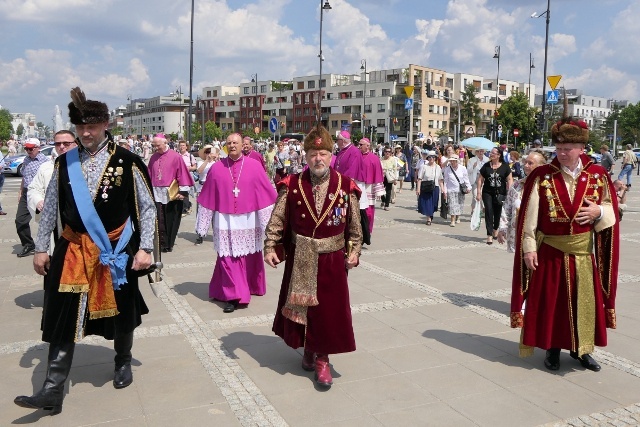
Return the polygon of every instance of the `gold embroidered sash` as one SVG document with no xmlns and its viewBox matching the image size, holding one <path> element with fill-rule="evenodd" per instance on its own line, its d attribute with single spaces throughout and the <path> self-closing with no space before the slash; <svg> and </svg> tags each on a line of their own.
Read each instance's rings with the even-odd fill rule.
<svg viewBox="0 0 640 427">
<path fill-rule="evenodd" d="M 294 322 L 307 325 L 307 307 L 318 305 L 317 293 L 318 259 L 319 254 L 334 252 L 344 248 L 345 243 L 343 234 L 321 239 L 316 239 L 293 233 L 293 237 L 295 244 L 295 253 L 287 300 L 282 310 L 283 315 Z"/>
<path fill-rule="evenodd" d="M 569 305 L 569 313 L 572 341 L 572 350 L 578 352 L 579 356 L 592 353 L 594 349 L 595 333 L 595 318 L 596 314 L 594 288 L 593 269 L 591 258 L 593 247 L 593 233 L 587 232 L 574 235 L 547 235 L 537 230 L 536 239 L 538 250 L 543 242 L 544 243 L 564 253 L 564 273 Z M 574 320 L 571 306 L 573 299 L 571 294 L 569 260 L 570 255 L 575 257 L 576 273 L 576 286 L 577 292 L 576 305 L 577 319 Z M 521 339 L 520 352 L 522 356 L 530 355 L 534 351 L 531 347 L 523 345 Z M 576 328 L 578 333 L 578 347 L 576 347 L 574 332 Z"/>
</svg>

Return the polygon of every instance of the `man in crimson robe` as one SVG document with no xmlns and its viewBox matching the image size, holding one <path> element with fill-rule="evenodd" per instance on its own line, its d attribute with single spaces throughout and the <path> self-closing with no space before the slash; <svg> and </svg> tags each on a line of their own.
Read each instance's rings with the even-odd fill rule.
<svg viewBox="0 0 640 427">
<path fill-rule="evenodd" d="M 184 196 L 194 184 L 193 178 L 181 155 L 170 148 L 164 134 L 159 133 L 154 136 L 153 145 L 156 151 L 151 157 L 148 165 L 158 216 L 158 226 L 159 238 L 162 252 L 172 252 L 180 225 L 183 211 Z M 175 193 L 170 189 L 177 186 L 179 191 Z"/>
<path fill-rule="evenodd" d="M 308 169 L 302 173 L 288 176 L 278 183 L 278 198 L 268 225 L 264 244 L 265 262 L 275 268 L 278 263 L 286 259 L 284 275 L 272 330 L 292 348 L 305 347 L 301 367 L 308 371 L 315 371 L 315 379 L 320 386 L 329 387 L 333 384 L 328 355 L 354 351 L 355 347 L 347 279 L 348 270 L 357 266 L 362 245 L 362 231 L 360 223 L 358 204 L 360 190 L 353 180 L 330 168 L 333 144 L 329 133 L 319 125 L 306 136 L 304 144 Z"/>
<path fill-rule="evenodd" d="M 250 157 L 258 161 L 262 164 L 264 170 L 266 171 L 266 166 L 265 161 L 261 154 L 254 150 L 253 147 L 251 138 L 249 136 L 245 136 L 242 141 L 242 151 L 243 155 Z"/>
<path fill-rule="evenodd" d="M 363 194 L 360 199 L 360 204 L 361 216 L 366 216 L 369 236 L 372 233 L 374 220 L 376 199 L 382 196 L 385 192 L 383 183 L 384 179 L 380 158 L 376 154 L 371 152 L 371 147 L 370 140 L 365 137 L 360 140 L 359 145 L 362 156 L 362 177 L 363 181 L 358 183 Z"/>
<path fill-rule="evenodd" d="M 199 236 L 205 236 L 213 223 L 213 239 L 217 257 L 209 288 L 209 297 L 216 300 L 227 302 L 223 311 L 230 314 L 241 304 L 249 304 L 252 295 L 264 295 L 266 291 L 266 280 L 262 252 L 265 231 L 276 197 L 276 193 L 259 161 L 242 154 L 242 135 L 235 133 L 228 136 L 226 142 L 228 156 L 217 162 L 210 168 L 198 199 L 199 206 L 196 228 Z"/>
<path fill-rule="evenodd" d="M 523 327 L 520 346 L 520 356 L 531 356 L 534 346 L 547 350 L 544 363 L 548 370 L 558 370 L 560 366 L 560 350 L 565 349 L 586 369 L 598 372 L 601 368 L 591 355 L 596 346 L 607 346 L 606 328 L 616 328 L 615 301 L 617 286 L 619 252 L 617 202 L 610 176 L 603 167 L 594 163 L 583 151 L 588 139 L 588 126 L 582 121 L 564 118 L 552 127 L 552 138 L 556 146 L 557 157 L 548 165 L 538 166 L 527 179 L 523 194 L 518 221 L 515 259 L 512 285 L 511 314 L 511 327 Z"/>
</svg>

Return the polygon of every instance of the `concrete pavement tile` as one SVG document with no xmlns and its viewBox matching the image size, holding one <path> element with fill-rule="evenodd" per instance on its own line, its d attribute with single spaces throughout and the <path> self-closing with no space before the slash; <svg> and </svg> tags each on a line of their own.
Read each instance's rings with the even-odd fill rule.
<svg viewBox="0 0 640 427">
<path fill-rule="evenodd" d="M 480 336 L 474 337 L 479 341 L 494 347 L 510 355 L 517 356 L 519 357 L 519 342 L 521 333 L 521 329 L 513 329 L 509 328 L 500 333 L 489 335 L 491 336 Z"/>
<path fill-rule="evenodd" d="M 8 289 L 2 293 L 2 301 L 0 301 L 0 313 L 4 314 L 9 313 L 18 314 L 16 312 L 26 310 L 33 310 L 41 315 L 42 311 L 44 295 L 44 291 L 42 288 L 42 283 L 35 286 L 21 287 L 18 289 Z"/>
<path fill-rule="evenodd" d="M 603 365 L 602 371 L 596 374 L 587 371 L 582 375 L 576 375 L 565 378 L 566 380 L 579 386 L 616 402 L 621 406 L 625 406 L 640 402 L 640 378 L 632 376 L 613 368 Z"/>
<path fill-rule="evenodd" d="M 447 365 L 452 363 L 449 358 L 421 344 L 416 344 L 407 346 L 373 351 L 369 353 L 390 367 L 396 372 L 401 373 Z"/>
<path fill-rule="evenodd" d="M 393 427 L 400 426 L 432 426 L 436 427 L 445 426 L 454 426 L 458 427 L 477 426 L 474 422 L 457 412 L 444 402 L 436 402 L 410 408 L 410 410 L 402 410 L 376 414 L 375 417 L 385 426 Z"/>
<path fill-rule="evenodd" d="M 478 315 L 461 307 L 450 304 L 442 303 L 444 304 L 429 305 L 415 308 L 415 310 L 435 320 L 442 322 L 452 319 L 471 317 L 477 318 Z"/>
<path fill-rule="evenodd" d="M 368 288 L 364 286 L 357 285 L 355 286 L 351 284 L 349 285 L 350 301 L 350 305 L 373 303 L 385 301 L 387 298 L 382 295 L 374 290 Z"/>
<path fill-rule="evenodd" d="M 447 322 L 447 327 L 471 335 L 489 335 L 502 333 L 510 329 L 509 326 L 503 325 L 491 319 L 481 317 L 477 318 L 467 317 L 469 318 L 452 319 Z"/>
<path fill-rule="evenodd" d="M 462 365 L 458 364 L 450 364 L 442 366 L 414 371 L 402 374 L 405 378 L 421 387 L 443 401 L 448 401 L 460 397 L 480 393 L 488 393 L 501 388 L 501 387 L 479 375 Z"/>
<path fill-rule="evenodd" d="M 606 351 L 627 359 L 631 360 L 637 363 L 640 363 L 640 340 L 637 333 L 632 337 L 616 333 L 615 330 L 608 330 L 608 345 L 603 349 Z"/>
<path fill-rule="evenodd" d="M 496 390 L 487 390 L 474 394 L 448 400 L 446 403 L 450 405 L 453 410 L 473 421 L 477 425 L 491 427 L 534 426 L 560 420 L 543 408 L 514 394 L 510 390 L 498 389 Z"/>
<path fill-rule="evenodd" d="M 475 337 L 460 332 L 441 329 L 431 329 L 424 332 L 423 336 L 428 339 L 422 343 L 428 347 L 450 358 L 451 362 L 460 362 L 481 359 L 489 360 L 498 357 L 503 357 L 506 353 L 495 346 L 488 345 L 480 341 Z"/>
<path fill-rule="evenodd" d="M 389 326 L 405 325 L 424 322 L 430 319 L 420 312 L 411 308 L 407 308 L 403 309 L 386 310 L 377 312 L 372 312 L 371 316 Z"/>
<path fill-rule="evenodd" d="M 404 409 L 407 410 L 412 407 L 417 406 L 436 401 L 437 399 L 423 388 L 403 377 L 398 375 L 390 375 L 340 384 L 340 388 L 344 391 L 362 407 L 366 411 L 370 414 L 376 414 Z"/>
<path fill-rule="evenodd" d="M 314 372 L 308 372 L 302 369 L 301 364 L 301 355 L 295 360 L 277 365 L 271 365 L 267 367 L 259 367 L 245 368 L 245 372 L 249 377 L 269 400 L 272 401 L 273 396 L 285 393 L 290 393 L 299 390 L 315 389 Z M 337 376 L 333 378 L 335 385 Z"/>
<path fill-rule="evenodd" d="M 332 355 L 330 355 L 330 362 L 332 366 L 332 372 L 334 372 L 334 384 L 345 382 L 355 381 L 389 375 L 396 372 L 386 364 L 379 360 L 369 352 L 359 350 L 354 352 Z"/>
<path fill-rule="evenodd" d="M 619 406 L 616 402 L 563 378 L 559 378 L 550 386 L 542 388 L 537 384 L 527 384 L 510 388 L 511 395 L 516 395 L 529 402 L 562 419 L 565 419 L 580 415 L 610 410 Z M 589 373 L 593 376 L 600 374 Z"/>
<path fill-rule="evenodd" d="M 497 357 L 490 360 L 478 360 L 465 362 L 461 362 L 462 365 L 478 374 L 502 387 L 507 388 L 514 387 L 526 384 L 537 384 L 540 388 L 549 387 L 557 380 L 556 376 L 550 374 L 543 366 L 535 367 L 522 358 L 511 355 L 506 355 L 502 357 Z"/>
<path fill-rule="evenodd" d="M 216 335 L 222 342 L 225 347 L 231 351 L 236 348 L 267 343 L 281 342 L 283 340 L 274 334 L 271 329 L 272 327 L 270 323 L 268 326 L 250 326 L 239 328 L 231 328 L 220 331 L 216 331 Z"/>
<path fill-rule="evenodd" d="M 381 328 L 386 325 L 380 321 L 376 319 L 369 313 L 352 313 L 352 323 L 354 331 L 355 332 L 363 331 L 373 329 L 377 329 Z"/>
<path fill-rule="evenodd" d="M 334 385 L 327 391 L 316 390 L 311 383 L 307 389 L 279 394 L 269 398 L 274 407 L 291 426 L 304 426 L 329 424 L 333 422 L 359 419 L 367 415 L 360 405 L 339 387 L 334 380 Z"/>
<path fill-rule="evenodd" d="M 35 310 L 25 311 L 18 313 L 0 313 L 0 324 L 3 326 L 0 329 L 0 343 L 10 343 L 33 340 L 39 341 L 42 337 L 42 331 L 40 330 L 41 320 L 41 313 Z"/>
<path fill-rule="evenodd" d="M 220 403 L 186 408 L 173 411 L 167 411 L 149 414 L 145 417 L 146 425 L 156 427 L 195 426 L 239 426 L 241 425 L 231 408 L 225 403 Z"/>
<path fill-rule="evenodd" d="M 386 327 L 384 328 L 358 331 L 355 335 L 357 345 L 359 349 L 372 351 L 387 348 L 399 347 L 409 345 L 414 343 L 406 336 L 399 333 L 391 327 Z"/>
<path fill-rule="evenodd" d="M 294 366 L 298 365 L 301 360 L 301 355 L 295 350 L 289 347 L 281 340 L 279 341 L 240 347 L 232 349 L 228 349 L 234 359 L 243 369 L 247 369 L 261 367 L 266 367 L 274 365 L 287 364 Z"/>
<path fill-rule="evenodd" d="M 379 282 L 377 283 L 371 283 L 368 287 L 369 290 L 388 299 L 421 298 L 427 296 L 424 292 L 417 289 L 414 289 L 396 282 Z M 356 303 L 353 300 L 352 303 Z"/>
<path fill-rule="evenodd" d="M 363 426 L 372 427 L 381 427 L 384 425 L 371 415 L 366 415 L 356 418 L 351 418 L 349 419 L 336 421 L 323 424 L 324 426 L 337 427 L 359 427 Z"/>
</svg>

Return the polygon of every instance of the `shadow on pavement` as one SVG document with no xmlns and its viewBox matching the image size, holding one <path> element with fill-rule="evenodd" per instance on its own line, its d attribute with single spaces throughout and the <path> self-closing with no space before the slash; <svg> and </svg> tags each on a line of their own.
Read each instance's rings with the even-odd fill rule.
<svg viewBox="0 0 640 427">
<path fill-rule="evenodd" d="M 183 282 L 182 283 L 174 285 L 173 289 L 180 295 L 184 296 L 185 295 L 190 294 L 203 301 L 209 301 L 209 284 L 207 283 Z"/>
<path fill-rule="evenodd" d="M 470 305 L 477 305 L 477 306 L 493 310 L 504 314 L 509 315 L 510 311 L 510 303 L 508 302 L 478 297 L 469 296 L 464 294 L 452 293 L 443 293 L 442 296 L 450 300 L 454 304 L 462 307 Z M 461 306 L 461 301 L 465 302 Z"/>
<path fill-rule="evenodd" d="M 42 308 L 43 306 L 44 290 L 38 290 L 32 292 L 20 295 L 14 299 L 16 305 L 22 308 L 27 309 Z"/>
</svg>

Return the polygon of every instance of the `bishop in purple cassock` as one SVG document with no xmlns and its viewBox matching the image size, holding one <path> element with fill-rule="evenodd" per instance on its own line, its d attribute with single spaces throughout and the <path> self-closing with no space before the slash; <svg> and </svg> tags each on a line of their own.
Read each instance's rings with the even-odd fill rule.
<svg viewBox="0 0 640 427">
<path fill-rule="evenodd" d="M 169 189 L 173 181 L 177 182 L 180 191 L 189 191 L 189 187 L 194 185 L 193 177 L 187 168 L 182 156 L 175 151 L 170 149 L 163 133 L 154 135 L 153 144 L 156 151 L 151 157 L 148 165 L 158 216 L 158 225 L 159 239 L 162 252 L 172 252 L 180 225 L 182 216 L 184 196 L 179 193 L 173 201 L 170 197 Z"/>
<path fill-rule="evenodd" d="M 242 143 L 242 153 L 246 156 L 254 159 L 258 161 L 262 164 L 263 168 L 266 173 L 266 166 L 265 161 L 261 154 L 254 150 L 253 147 L 251 137 L 245 136 Z"/>
<path fill-rule="evenodd" d="M 228 136 L 226 142 L 229 156 L 217 162 L 210 168 L 198 200 L 197 233 L 204 237 L 208 232 L 209 226 L 213 223 L 213 239 L 217 257 L 209 288 L 209 298 L 227 302 L 223 312 L 229 313 L 234 311 L 239 304 L 249 304 L 252 295 L 264 295 L 266 291 L 266 281 L 262 251 L 266 227 L 272 212 L 277 195 L 262 166 L 258 161 L 243 155 L 241 150 L 242 138 L 240 134 L 235 133 Z"/>
<path fill-rule="evenodd" d="M 365 213 L 368 220 L 368 229 L 370 235 L 372 233 L 374 220 L 376 199 L 382 196 L 385 192 L 383 183 L 384 177 L 380 158 L 374 153 L 370 151 L 370 140 L 367 138 L 362 138 L 359 144 L 362 157 L 362 174 L 363 180 L 362 184 L 359 183 L 362 193 L 360 200 L 360 209 Z"/>
</svg>

